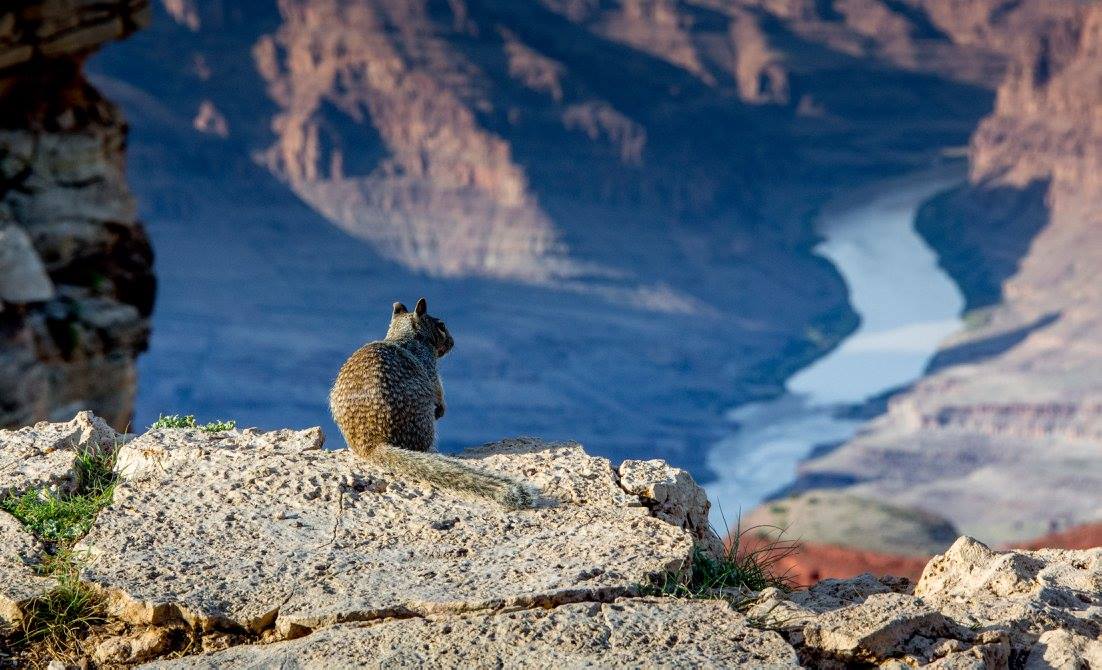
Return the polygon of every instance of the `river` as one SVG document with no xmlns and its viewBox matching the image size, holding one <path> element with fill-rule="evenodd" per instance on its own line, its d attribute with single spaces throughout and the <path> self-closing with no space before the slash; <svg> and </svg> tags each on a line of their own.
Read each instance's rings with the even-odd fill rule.
<svg viewBox="0 0 1102 670">
<path fill-rule="evenodd" d="M 921 375 L 941 340 L 959 328 L 964 299 L 957 287 L 937 264 L 935 255 L 913 228 L 917 207 L 930 196 L 963 181 L 961 169 L 941 168 L 888 181 L 843 196 L 824 207 L 815 226 L 823 240 L 814 251 L 834 263 L 848 286 L 850 303 L 861 318 L 859 327 L 834 350 L 788 379 L 787 392 L 776 399 L 743 405 L 728 412 L 733 434 L 719 441 L 708 454 L 707 465 L 718 476 L 707 488 L 713 504 L 712 523 L 719 531 L 765 499 L 794 480 L 798 463 L 809 455 L 816 446 L 844 441 L 853 436 L 863 421 L 838 417 L 840 410 L 915 380 Z"/>
</svg>

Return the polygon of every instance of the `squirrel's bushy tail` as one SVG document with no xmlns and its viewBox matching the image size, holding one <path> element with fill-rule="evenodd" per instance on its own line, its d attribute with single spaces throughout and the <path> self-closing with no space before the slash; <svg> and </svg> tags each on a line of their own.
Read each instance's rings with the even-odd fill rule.
<svg viewBox="0 0 1102 670">
<path fill-rule="evenodd" d="M 508 477 L 474 467 L 458 459 L 431 452 L 418 452 L 385 445 L 377 445 L 371 452 L 371 457 L 395 472 L 429 483 L 439 488 L 456 491 L 495 501 L 511 509 L 525 509 L 534 507 L 538 497 L 537 491 L 531 487 Z"/>
</svg>

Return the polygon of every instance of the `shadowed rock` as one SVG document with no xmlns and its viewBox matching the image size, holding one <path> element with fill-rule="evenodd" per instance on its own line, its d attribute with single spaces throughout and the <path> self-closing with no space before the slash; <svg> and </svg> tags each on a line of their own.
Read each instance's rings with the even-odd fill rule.
<svg viewBox="0 0 1102 670">
<path fill-rule="evenodd" d="M 22 303 L 46 301 L 54 296 L 54 288 L 38 255 L 35 251 L 27 235 L 22 229 L 12 225 L 0 225 L 0 310 L 3 302 Z"/>
<path fill-rule="evenodd" d="M 689 602 L 663 599 L 655 600 L 621 600 L 614 603 L 577 603 L 549 610 L 535 609 L 496 615 L 483 614 L 383 622 L 372 625 L 337 625 L 300 640 L 264 646 L 243 646 L 207 656 L 153 664 L 158 668 L 241 668 L 264 667 L 300 668 L 321 666 L 387 668 L 447 667 L 452 668 L 643 667 L 711 667 L 798 668 L 794 651 L 777 633 L 755 629 L 723 602 Z"/>
</svg>

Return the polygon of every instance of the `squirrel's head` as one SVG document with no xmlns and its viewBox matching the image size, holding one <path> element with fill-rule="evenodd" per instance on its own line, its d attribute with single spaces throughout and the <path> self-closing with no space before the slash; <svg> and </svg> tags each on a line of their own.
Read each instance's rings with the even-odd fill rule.
<svg viewBox="0 0 1102 670">
<path fill-rule="evenodd" d="M 387 335 L 388 340 L 410 335 L 432 347 L 438 357 L 442 357 L 451 350 L 454 345 L 454 341 L 442 320 L 428 314 L 426 300 L 422 297 L 418 301 L 412 314 L 401 302 L 394 302 L 391 321 Z"/>
</svg>

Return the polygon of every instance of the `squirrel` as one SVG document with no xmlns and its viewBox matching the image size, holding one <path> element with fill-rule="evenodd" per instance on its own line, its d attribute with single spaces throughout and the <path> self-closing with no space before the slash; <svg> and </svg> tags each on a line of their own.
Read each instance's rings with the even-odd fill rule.
<svg viewBox="0 0 1102 670">
<path fill-rule="evenodd" d="M 351 355 L 341 367 L 329 397 L 331 413 L 350 448 L 357 455 L 381 464 L 398 474 L 411 476 L 439 487 L 495 501 L 511 509 L 532 508 L 535 504 L 538 492 L 527 484 L 471 466 L 461 460 L 435 453 L 435 421 L 443 416 L 446 410 L 442 384 L 437 371 L 437 360 L 452 349 L 454 342 L 443 321 L 428 314 L 426 300 L 421 297 L 412 313 L 400 302 L 394 302 L 390 324 L 385 338 L 365 345 Z"/>
</svg>

